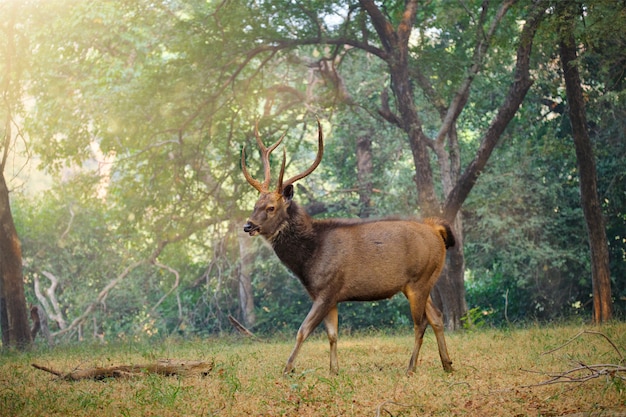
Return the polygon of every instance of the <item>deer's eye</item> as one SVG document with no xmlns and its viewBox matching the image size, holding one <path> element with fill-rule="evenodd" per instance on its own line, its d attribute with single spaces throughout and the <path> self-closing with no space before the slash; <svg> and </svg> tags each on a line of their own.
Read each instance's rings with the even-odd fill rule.
<svg viewBox="0 0 626 417">
<path fill-rule="evenodd" d="M 266 208 L 266 212 L 269 213 L 273 213 L 275 211 L 275 207 L 273 206 L 269 206 Z"/>
</svg>

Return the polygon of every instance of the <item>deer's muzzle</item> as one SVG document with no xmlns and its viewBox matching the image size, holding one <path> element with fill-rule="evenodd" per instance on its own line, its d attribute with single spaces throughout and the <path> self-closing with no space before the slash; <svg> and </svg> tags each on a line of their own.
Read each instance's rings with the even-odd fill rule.
<svg viewBox="0 0 626 417">
<path fill-rule="evenodd" d="M 244 229 L 244 232 L 249 234 L 250 236 L 254 236 L 259 233 L 260 227 L 249 221 L 244 225 L 243 231 Z"/>
</svg>

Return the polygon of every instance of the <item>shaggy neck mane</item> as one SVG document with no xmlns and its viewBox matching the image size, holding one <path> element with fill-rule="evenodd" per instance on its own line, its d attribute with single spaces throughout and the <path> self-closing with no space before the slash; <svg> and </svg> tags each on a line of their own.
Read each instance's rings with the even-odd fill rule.
<svg viewBox="0 0 626 417">
<path fill-rule="evenodd" d="M 288 217 L 281 229 L 270 242 L 275 252 L 279 258 L 301 281 L 307 287 L 307 278 L 304 274 L 306 264 L 313 258 L 314 251 L 317 247 L 317 234 L 314 227 L 314 220 L 296 203 L 292 201 L 287 211 Z"/>
</svg>

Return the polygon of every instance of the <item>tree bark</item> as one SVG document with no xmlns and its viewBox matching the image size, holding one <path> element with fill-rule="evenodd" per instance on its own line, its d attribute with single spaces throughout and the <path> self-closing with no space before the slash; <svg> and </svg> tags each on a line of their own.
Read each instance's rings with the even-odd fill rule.
<svg viewBox="0 0 626 417">
<path fill-rule="evenodd" d="M 12 346 L 23 350 L 32 344 L 31 333 L 28 318 L 29 312 L 26 304 L 22 271 L 22 262 L 21 247 L 10 209 L 9 193 L 3 172 L 0 170 L 0 319 L 2 334 L 2 340 L 4 348 Z"/>
<path fill-rule="evenodd" d="M 31 329 L 31 337 L 33 342 L 34 342 L 38 333 L 42 335 L 41 336 L 47 343 L 50 347 L 54 345 L 52 337 L 49 329 L 48 322 L 46 314 L 44 310 L 41 306 L 35 305 L 31 307 L 30 314 L 33 325 Z"/>
<path fill-rule="evenodd" d="M 543 17 L 547 3 L 537 3 L 523 27 L 517 52 L 516 66 L 513 80 L 506 98 L 482 139 L 481 144 L 474 158 L 460 177 L 456 177 L 459 171 L 458 147 L 455 146 L 456 132 L 453 125 L 448 133 L 450 154 L 446 156 L 439 142 L 434 145 L 439 158 L 450 158 L 450 164 L 439 163 L 442 172 L 443 186 L 446 197 L 443 207 L 443 217 L 455 224 L 455 236 L 458 244 L 449 250 L 447 265 L 434 291 L 434 299 L 444 313 L 447 327 L 453 329 L 461 327 L 461 318 L 468 311 L 465 299 L 464 278 L 463 226 L 460 209 L 476 182 L 480 173 L 486 165 L 493 150 L 496 146 L 500 137 L 518 110 L 532 84 L 530 76 L 530 55 L 534 35 Z"/>
<path fill-rule="evenodd" d="M 15 2 L 7 19 L 6 34 L 6 48 L 2 90 L 3 104 L 6 104 L 4 120 L 4 130 L 2 137 L 0 167 L 0 326 L 2 333 L 2 343 L 5 348 L 11 346 L 23 349 L 33 344 L 28 320 L 29 314 L 25 299 L 22 269 L 22 260 L 21 247 L 11 211 L 8 187 L 4 175 L 4 171 L 13 138 L 12 132 L 13 118 L 13 108 L 20 98 L 19 93 L 18 82 L 15 78 L 13 61 L 17 55 L 15 25 L 19 2 Z"/>
<path fill-rule="evenodd" d="M 579 171 L 581 202 L 587 227 L 591 255 L 593 300 L 593 321 L 598 324 L 612 319 L 612 307 L 608 244 L 601 207 L 597 190 L 597 175 L 594 154 L 587 127 L 586 114 L 580 76 L 576 64 L 577 54 L 573 28 L 576 19 L 577 1 L 561 1 L 557 5 L 560 39 L 560 54 L 573 137 Z"/>
<path fill-rule="evenodd" d="M 214 366 L 214 361 L 198 361 L 171 359 L 160 359 L 154 363 L 133 365 L 125 365 L 80 369 L 75 369 L 68 373 L 61 372 L 51 368 L 33 363 L 32 366 L 37 369 L 42 370 L 57 376 L 62 380 L 71 381 L 76 381 L 88 379 L 98 381 L 111 378 L 123 378 L 144 377 L 147 373 L 151 373 L 166 376 L 180 375 L 182 376 L 197 375 L 206 376 L 211 372 Z"/>
<path fill-rule="evenodd" d="M 359 195 L 359 217 L 364 218 L 370 217 L 372 210 L 371 200 L 372 188 L 372 173 L 373 169 L 372 158 L 372 151 L 371 147 L 372 143 L 369 133 L 358 137 L 357 136 L 356 145 L 357 169 L 357 176 Z"/>
<path fill-rule="evenodd" d="M 447 254 L 447 261 L 443 271 L 431 294 L 433 300 L 438 308 L 443 312 L 445 324 L 448 329 L 459 329 L 462 323 L 461 319 L 468 311 L 466 299 L 466 291 L 464 285 L 464 274 L 465 266 L 463 242 L 464 237 L 461 212 L 456 217 L 453 227 L 456 242 L 454 246 L 448 249 Z"/>
</svg>

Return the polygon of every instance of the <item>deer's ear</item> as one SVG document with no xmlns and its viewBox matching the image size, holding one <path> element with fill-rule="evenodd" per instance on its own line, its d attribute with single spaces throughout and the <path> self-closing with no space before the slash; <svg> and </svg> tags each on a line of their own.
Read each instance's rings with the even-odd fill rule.
<svg viewBox="0 0 626 417">
<path fill-rule="evenodd" d="M 283 189 L 282 194 L 285 199 L 285 200 L 290 201 L 292 200 L 294 193 L 293 185 L 289 184 Z"/>
</svg>

